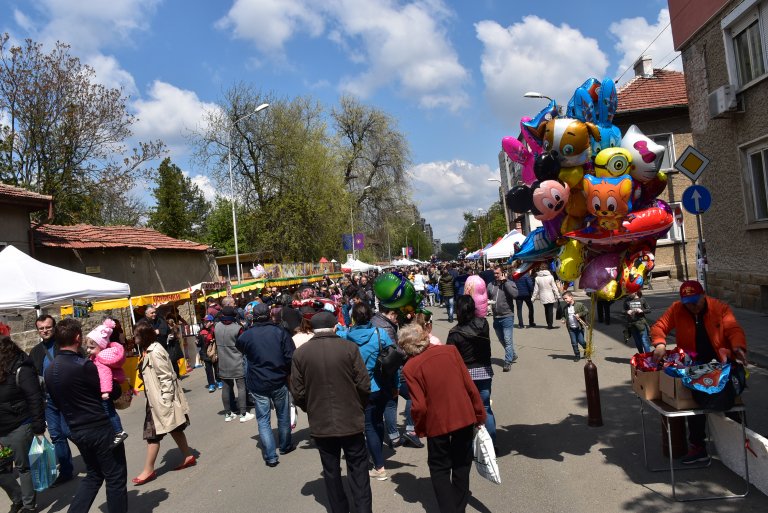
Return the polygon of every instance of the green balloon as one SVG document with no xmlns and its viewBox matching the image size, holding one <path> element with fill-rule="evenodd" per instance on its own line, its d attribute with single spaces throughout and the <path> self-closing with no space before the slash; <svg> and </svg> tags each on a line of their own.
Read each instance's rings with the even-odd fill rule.
<svg viewBox="0 0 768 513">
<path fill-rule="evenodd" d="M 388 308 L 395 309 L 414 303 L 416 294 L 412 283 L 405 277 L 401 275 L 393 273 L 388 273 L 379 276 L 373 283 L 373 289 L 376 296 L 379 300 L 381 304 Z"/>
</svg>

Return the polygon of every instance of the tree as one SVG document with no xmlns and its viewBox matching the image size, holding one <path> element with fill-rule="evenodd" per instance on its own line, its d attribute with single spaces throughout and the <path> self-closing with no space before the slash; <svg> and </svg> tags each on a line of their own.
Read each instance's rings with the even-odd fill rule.
<svg viewBox="0 0 768 513">
<path fill-rule="evenodd" d="M 506 233 L 506 221 L 504 215 L 503 208 L 500 202 L 495 202 L 483 213 L 479 215 L 475 215 L 470 212 L 464 212 L 463 216 L 465 223 L 460 234 L 460 238 L 459 243 L 462 248 L 466 247 L 470 252 L 485 246 L 490 242 L 494 242 Z"/>
<path fill-rule="evenodd" d="M 28 40 L 21 46 L 11 46 L 8 33 L 0 35 L 0 112 L 6 121 L 0 123 L 0 181 L 56 197 L 55 223 L 71 223 L 98 221 L 101 214 L 100 191 L 129 191 L 145 163 L 160 156 L 165 148 L 162 142 L 138 143 L 138 147 L 128 152 L 124 142 L 132 136 L 131 127 L 137 119 L 127 112 L 126 98 L 120 89 L 109 88 L 95 82 L 95 70 L 69 55 L 69 46 L 58 41 L 50 53 L 44 53 L 41 44 Z"/>
<path fill-rule="evenodd" d="M 185 177 L 179 167 L 171 163 L 170 158 L 165 158 L 157 170 L 156 185 L 152 193 L 156 201 L 156 205 L 150 212 L 148 225 L 153 228 L 171 237 L 178 238 L 200 238 L 201 232 L 210 208 L 210 203 L 206 201 L 202 192 L 199 188 L 189 177 Z"/>
<path fill-rule="evenodd" d="M 136 195 L 131 192 L 112 192 L 101 190 L 99 193 L 103 198 L 100 202 L 101 207 L 94 224 L 101 225 L 112 225 L 139 226 L 146 218 L 147 212 L 147 208 L 143 201 Z"/>
</svg>

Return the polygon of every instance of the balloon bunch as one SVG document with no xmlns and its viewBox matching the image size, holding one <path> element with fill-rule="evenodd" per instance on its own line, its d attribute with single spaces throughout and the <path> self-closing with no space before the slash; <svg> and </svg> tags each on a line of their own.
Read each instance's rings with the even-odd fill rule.
<svg viewBox="0 0 768 513">
<path fill-rule="evenodd" d="M 561 117 L 554 99 L 535 118 L 523 117 L 520 123 L 522 140 L 508 136 L 502 139 L 502 147 L 511 160 L 522 165 L 522 185 L 514 186 L 506 195 L 507 207 L 516 212 L 531 212 L 543 225 L 532 231 L 512 258 L 527 263 L 554 260 L 556 271 L 561 280 L 574 281 L 580 277 L 580 287 L 597 291 L 598 297 L 611 300 L 640 289 L 653 265 L 656 242 L 672 225 L 673 215 L 669 205 L 656 197 L 667 187 L 667 176 L 660 170 L 665 148 L 646 137 L 634 124 L 623 134 L 612 122 L 619 102 L 614 80 L 590 78 L 578 87 L 568 103 L 565 116 Z"/>
</svg>

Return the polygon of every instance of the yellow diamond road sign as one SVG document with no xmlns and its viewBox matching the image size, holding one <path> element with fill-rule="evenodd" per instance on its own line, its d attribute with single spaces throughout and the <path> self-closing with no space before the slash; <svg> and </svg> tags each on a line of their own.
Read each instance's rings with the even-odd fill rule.
<svg viewBox="0 0 768 513">
<path fill-rule="evenodd" d="M 705 156 L 699 151 L 692 146 L 688 146 L 686 149 L 674 164 L 674 168 L 682 173 L 694 182 L 699 178 L 710 162 L 709 158 Z"/>
</svg>

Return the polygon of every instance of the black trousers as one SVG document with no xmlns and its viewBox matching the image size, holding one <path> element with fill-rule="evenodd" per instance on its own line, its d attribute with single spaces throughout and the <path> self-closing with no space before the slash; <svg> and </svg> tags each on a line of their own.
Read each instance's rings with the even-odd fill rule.
<svg viewBox="0 0 768 513">
<path fill-rule="evenodd" d="M 531 326 L 535 324 L 534 320 L 534 316 L 533 303 L 530 296 L 526 297 L 521 297 L 515 298 L 515 300 L 517 311 L 518 322 L 519 326 L 523 325 L 523 315 L 522 306 L 524 302 L 527 305 L 528 311 L 528 325 Z"/>
<path fill-rule="evenodd" d="M 332 513 L 350 513 L 350 506 L 342 484 L 340 461 L 341 450 L 343 449 L 347 465 L 347 475 L 356 511 L 360 513 L 372 513 L 372 496 L 368 471 L 368 454 L 363 433 L 342 437 L 312 437 L 319 451 L 326 490 Z"/>
<path fill-rule="evenodd" d="M 79 449 L 82 458 L 86 466 L 86 475 L 81 481 L 67 513 L 88 513 L 102 484 L 106 481 L 107 513 L 124 513 L 128 511 L 127 502 L 127 468 L 124 443 L 112 449 L 113 431 L 109 425 L 98 427 L 71 431 L 71 439 Z"/>
<path fill-rule="evenodd" d="M 545 317 L 548 328 L 553 328 L 554 316 L 554 308 L 557 303 L 550 303 L 548 304 L 544 304 Z"/>
<path fill-rule="evenodd" d="M 428 457 L 428 464 L 433 488 L 438 504 L 441 513 L 464 513 L 469 497 L 469 476 L 473 460 L 472 446 L 473 438 L 473 424 L 447 434 L 427 439 Z"/>
<path fill-rule="evenodd" d="M 597 312 L 598 322 L 603 322 L 610 325 L 610 316 L 611 318 L 610 310 L 612 301 L 597 300 Z"/>
</svg>

